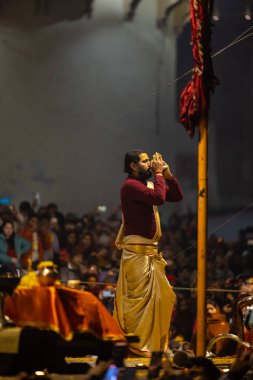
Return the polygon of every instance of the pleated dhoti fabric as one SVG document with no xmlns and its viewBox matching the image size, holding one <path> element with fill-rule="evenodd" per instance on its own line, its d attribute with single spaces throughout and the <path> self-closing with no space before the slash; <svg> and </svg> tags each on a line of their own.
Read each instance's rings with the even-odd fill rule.
<svg viewBox="0 0 253 380">
<path fill-rule="evenodd" d="M 129 348 L 135 354 L 150 358 L 152 351 L 166 351 L 168 347 L 170 322 L 172 312 L 176 297 L 165 275 L 165 269 L 166 263 L 161 254 L 158 254 L 157 242 L 135 235 L 124 237 L 124 248 L 122 254 L 119 276 L 116 291 L 115 300 L 114 317 L 125 334 L 132 334 L 137 335 L 141 340 L 137 343 L 130 343 Z"/>
</svg>

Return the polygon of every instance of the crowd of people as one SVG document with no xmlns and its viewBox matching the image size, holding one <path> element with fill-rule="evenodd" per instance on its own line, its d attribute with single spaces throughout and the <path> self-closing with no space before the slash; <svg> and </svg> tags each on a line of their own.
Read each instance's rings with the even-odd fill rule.
<svg viewBox="0 0 253 380">
<path fill-rule="evenodd" d="M 111 313 L 113 312 L 115 288 L 119 272 L 121 253 L 114 244 L 121 222 L 121 211 L 119 206 L 110 212 L 99 206 L 95 211 L 80 216 L 74 213 L 63 214 L 56 204 L 51 203 L 46 206 L 41 206 L 25 201 L 20 203 L 18 210 L 12 205 L 1 205 L 0 214 L 1 229 L 0 240 L 0 275 L 10 271 L 13 275 L 21 275 L 27 272 L 29 259 L 34 269 L 41 260 L 53 261 L 58 266 L 59 280 L 66 285 L 74 284 L 79 288 L 91 292 L 101 300 Z M 166 274 L 177 295 L 177 301 L 172 315 L 170 342 L 172 350 L 177 349 L 185 342 L 189 342 L 194 345 L 194 338 L 196 334 L 196 249 L 197 221 L 196 214 L 189 209 L 185 214 L 178 211 L 173 212 L 167 223 L 163 225 L 163 235 L 159 243 L 160 248 L 167 263 Z M 214 235 L 209 236 L 208 241 L 207 264 L 207 288 L 218 290 L 208 292 L 207 311 L 211 322 L 214 315 L 222 324 L 225 332 L 237 332 L 234 315 L 236 300 L 243 294 L 252 294 L 253 284 L 253 249 L 251 236 L 252 230 L 249 228 L 239 232 L 237 242 L 225 242 L 222 237 Z M 210 323 L 210 330 L 207 334 L 209 340 L 212 336 L 213 323 Z M 223 293 L 218 289 L 226 289 Z"/>
</svg>

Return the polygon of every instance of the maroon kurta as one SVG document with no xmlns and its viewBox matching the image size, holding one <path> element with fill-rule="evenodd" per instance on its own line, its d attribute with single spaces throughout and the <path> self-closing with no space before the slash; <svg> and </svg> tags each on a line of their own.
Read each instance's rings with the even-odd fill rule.
<svg viewBox="0 0 253 380">
<path fill-rule="evenodd" d="M 182 191 L 178 182 L 173 176 L 171 180 L 165 181 L 163 177 L 159 175 L 155 175 L 154 189 L 148 188 L 146 181 L 136 177 L 130 176 L 124 182 L 121 189 L 121 202 L 124 221 L 124 235 L 138 235 L 147 238 L 152 239 L 156 231 L 156 223 L 153 209 L 153 205 L 158 206 L 164 204 L 166 201 L 175 202 L 182 200 Z"/>
</svg>

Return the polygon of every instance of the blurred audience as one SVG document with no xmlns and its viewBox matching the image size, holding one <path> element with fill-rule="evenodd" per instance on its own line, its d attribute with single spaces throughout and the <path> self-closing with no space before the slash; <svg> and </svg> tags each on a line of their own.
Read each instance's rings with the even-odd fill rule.
<svg viewBox="0 0 253 380">
<path fill-rule="evenodd" d="M 83 213 L 80 217 L 74 213 L 62 214 L 57 204 L 40 205 L 36 199 L 32 203 L 25 201 L 21 202 L 17 210 L 13 205 L 5 206 L 0 204 L 0 222 L 1 226 L 0 245 L 0 264 L 2 273 L 6 270 L 5 264 L 11 264 L 13 269 L 17 266 L 26 270 L 29 257 L 35 267 L 42 260 L 53 260 L 58 266 L 59 278 L 65 284 L 73 280 L 82 289 L 93 292 L 112 313 L 115 287 L 117 280 L 121 254 L 114 245 L 115 238 L 121 223 L 121 211 L 118 206 L 110 212 L 103 206 L 99 206 L 93 212 Z M 223 237 L 212 234 L 208 239 L 207 272 L 207 287 L 214 290 L 208 292 L 207 316 L 208 340 L 214 333 L 210 330 L 223 326 L 223 331 L 229 331 L 238 334 L 241 321 L 235 318 L 238 303 L 243 297 L 252 296 L 253 284 L 253 251 L 252 226 L 244 230 L 239 231 L 238 241 L 232 242 L 225 242 Z M 176 210 L 163 225 L 163 236 L 159 244 L 167 263 L 166 274 L 177 294 L 177 303 L 174 310 L 171 325 L 171 340 L 175 340 L 174 349 L 179 345 L 178 341 L 194 342 L 196 311 L 196 286 L 197 250 L 196 246 L 197 232 L 197 216 L 190 208 L 184 213 Z M 221 293 L 220 289 L 227 290 Z"/>
</svg>

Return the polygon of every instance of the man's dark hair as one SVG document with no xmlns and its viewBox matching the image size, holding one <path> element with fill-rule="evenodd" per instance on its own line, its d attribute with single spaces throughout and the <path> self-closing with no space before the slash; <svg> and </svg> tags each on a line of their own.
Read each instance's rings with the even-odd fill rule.
<svg viewBox="0 0 253 380">
<path fill-rule="evenodd" d="M 139 155 L 145 151 L 141 150 L 130 150 L 132 151 L 128 151 L 125 155 L 124 164 L 124 172 L 131 174 L 132 172 L 132 170 L 130 166 L 131 162 L 138 163 L 140 159 Z"/>
<path fill-rule="evenodd" d="M 22 212 L 28 214 L 28 215 L 32 213 L 33 212 L 32 207 L 30 202 L 26 201 L 22 201 L 19 205 L 19 210 L 22 214 Z"/>
<path fill-rule="evenodd" d="M 13 220 L 4 220 L 4 221 L 1 227 L 1 230 L 2 232 L 6 224 L 11 224 L 13 228 L 14 231 L 15 229 Z"/>
</svg>

